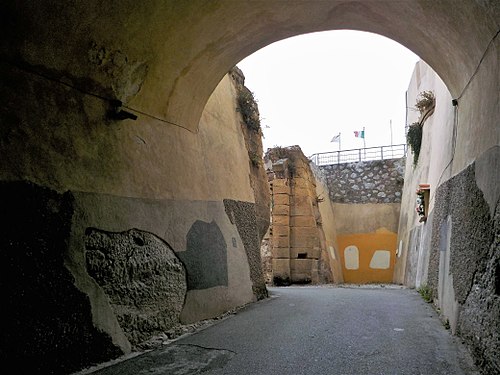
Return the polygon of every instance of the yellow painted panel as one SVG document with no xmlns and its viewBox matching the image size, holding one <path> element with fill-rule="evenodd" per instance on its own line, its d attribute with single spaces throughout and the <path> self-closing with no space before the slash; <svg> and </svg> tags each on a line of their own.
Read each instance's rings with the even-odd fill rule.
<svg viewBox="0 0 500 375">
<path fill-rule="evenodd" d="M 363 233 L 343 235 L 338 235 L 337 239 L 339 245 L 342 268 L 343 268 L 344 282 L 349 283 L 356 283 L 360 284 L 381 282 L 379 283 L 392 283 L 395 260 L 395 255 L 393 249 L 397 248 L 397 234 L 386 230 L 377 230 L 379 231 L 368 233 Z M 374 255 L 377 250 L 388 250 L 390 253 L 389 269 L 376 269 L 370 267 L 370 263 Z M 359 268 L 355 270 L 346 268 L 345 263 L 344 250 L 350 246 L 355 246 L 359 251 Z"/>
</svg>

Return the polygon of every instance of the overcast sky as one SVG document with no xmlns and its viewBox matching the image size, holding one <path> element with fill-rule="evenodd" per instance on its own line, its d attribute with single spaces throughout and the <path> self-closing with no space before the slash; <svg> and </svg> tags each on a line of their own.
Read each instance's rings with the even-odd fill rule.
<svg viewBox="0 0 500 375">
<path fill-rule="evenodd" d="M 367 147 L 391 144 L 391 119 L 392 123 L 393 144 L 405 143 L 404 130 L 405 123 L 406 93 L 414 67 L 419 57 L 401 45 L 387 38 L 370 33 L 353 31 L 333 31 L 302 35 L 274 43 L 249 56 L 237 64 L 245 76 L 245 85 L 253 92 L 258 103 L 262 119 L 264 151 L 273 146 L 300 145 L 306 157 L 318 152 L 337 151 L 340 145 L 329 141 L 340 132 L 342 149 L 363 148 L 363 139 L 354 137 L 354 131 L 365 129 L 365 139 Z"/>
</svg>

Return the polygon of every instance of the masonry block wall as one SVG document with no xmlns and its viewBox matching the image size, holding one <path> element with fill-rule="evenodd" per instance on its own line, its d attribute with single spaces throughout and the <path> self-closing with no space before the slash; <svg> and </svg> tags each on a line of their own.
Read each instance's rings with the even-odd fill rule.
<svg viewBox="0 0 500 375">
<path fill-rule="evenodd" d="M 405 159 L 391 159 L 387 160 L 382 160 L 348 163 L 320 166 L 318 167 L 325 176 L 329 190 L 331 201 L 335 203 L 400 203 L 405 164 Z"/>
<path fill-rule="evenodd" d="M 321 223 L 321 216 L 318 206 L 319 201 L 316 190 L 316 180 L 309 166 L 309 162 L 297 145 L 286 149 L 279 148 L 268 151 L 268 163 L 270 174 L 270 186 L 272 198 L 272 222 L 270 232 L 272 239 L 272 280 L 275 285 L 287 285 L 293 283 L 317 283 L 333 281 L 330 259 L 325 244 L 325 237 Z"/>
</svg>

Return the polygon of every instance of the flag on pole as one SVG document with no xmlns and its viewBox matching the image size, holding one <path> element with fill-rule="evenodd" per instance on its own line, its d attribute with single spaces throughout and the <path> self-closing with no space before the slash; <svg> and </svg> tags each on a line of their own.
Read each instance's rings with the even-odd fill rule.
<svg viewBox="0 0 500 375">
<path fill-rule="evenodd" d="M 331 140 L 331 142 L 340 142 L 340 132 L 338 135 L 334 136 Z"/>
<path fill-rule="evenodd" d="M 355 137 L 360 138 L 365 138 L 365 131 L 363 130 L 361 131 L 354 131 L 354 133 Z"/>
</svg>

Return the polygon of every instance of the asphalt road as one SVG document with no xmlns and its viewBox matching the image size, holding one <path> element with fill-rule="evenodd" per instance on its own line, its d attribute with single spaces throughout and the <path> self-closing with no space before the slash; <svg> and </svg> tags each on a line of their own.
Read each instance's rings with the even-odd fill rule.
<svg viewBox="0 0 500 375">
<path fill-rule="evenodd" d="M 392 287 L 376 288 L 323 287 L 300 287 L 270 288 L 271 298 L 248 306 L 234 315 L 208 328 L 158 349 L 94 372 L 99 375 L 184 374 L 227 375 L 288 375 L 377 375 L 401 374 L 416 375 L 465 375 L 476 374 L 469 354 L 462 344 L 443 325 L 430 305 L 425 302 L 415 290 Z"/>
</svg>

